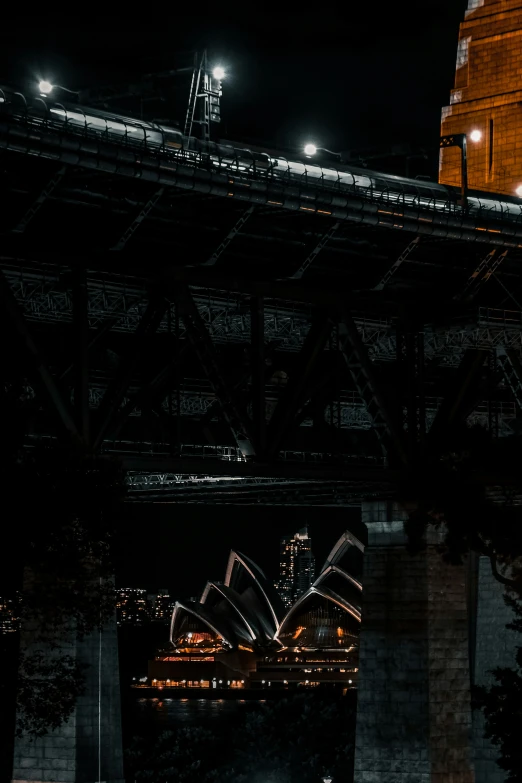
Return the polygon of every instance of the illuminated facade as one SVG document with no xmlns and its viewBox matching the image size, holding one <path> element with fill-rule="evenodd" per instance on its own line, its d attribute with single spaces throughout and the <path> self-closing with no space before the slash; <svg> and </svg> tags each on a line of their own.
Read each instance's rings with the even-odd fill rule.
<svg viewBox="0 0 522 783">
<path fill-rule="evenodd" d="M 19 630 L 20 618 L 20 595 L 18 592 L 15 598 L 4 598 L 0 597 L 0 635 L 3 634 L 13 633 Z"/>
<path fill-rule="evenodd" d="M 285 607 L 290 608 L 295 601 L 313 584 L 315 573 L 315 560 L 311 548 L 311 539 L 308 527 L 304 527 L 294 534 L 283 537 L 280 542 L 280 570 L 277 588 Z"/>
<path fill-rule="evenodd" d="M 165 590 L 160 590 L 155 594 L 148 596 L 148 600 L 150 608 L 150 616 L 152 621 L 160 623 L 170 623 L 171 618 L 174 607 L 174 602 L 170 595 L 168 590 L 164 589 Z"/>
<path fill-rule="evenodd" d="M 319 684 L 354 688 L 357 681 L 361 591 L 362 544 L 347 531 L 335 544 L 318 577 L 286 612 L 274 587 L 260 568 L 242 553 L 231 551 L 224 582 L 207 582 L 199 601 L 176 601 L 171 622 L 171 648 L 149 663 L 149 685 L 174 688 L 313 687 Z"/>
<path fill-rule="evenodd" d="M 519 0 L 469 0 L 465 20 L 461 26 L 458 47 L 455 86 L 451 93 L 450 105 L 443 109 L 441 135 L 467 134 L 468 188 L 522 197 L 522 5 Z M 455 147 L 441 149 L 439 182 L 446 184 L 461 186 L 461 165 L 460 150 Z"/>
<path fill-rule="evenodd" d="M 142 625 L 149 621 L 149 608 L 146 590 L 137 588 L 120 588 L 116 590 L 116 613 L 118 625 L 127 624 L 138 625 Z"/>
</svg>

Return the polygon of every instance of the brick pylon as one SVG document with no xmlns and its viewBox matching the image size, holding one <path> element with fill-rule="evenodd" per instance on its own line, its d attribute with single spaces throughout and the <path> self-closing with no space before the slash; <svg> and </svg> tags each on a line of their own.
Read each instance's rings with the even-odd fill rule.
<svg viewBox="0 0 522 783">
<path fill-rule="evenodd" d="M 442 109 L 441 136 L 462 133 L 467 135 L 468 165 L 468 184 L 470 189 L 500 193 L 516 197 L 522 194 L 522 0 L 469 0 L 465 21 L 461 24 L 458 47 L 455 86 L 451 93 L 450 105 Z M 441 150 L 439 179 L 440 183 L 461 186 L 460 150 L 454 146 Z"/>
</svg>

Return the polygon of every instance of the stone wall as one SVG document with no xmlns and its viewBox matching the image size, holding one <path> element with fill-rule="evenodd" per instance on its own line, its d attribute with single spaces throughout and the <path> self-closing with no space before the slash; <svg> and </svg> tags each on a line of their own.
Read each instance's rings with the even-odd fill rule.
<svg viewBox="0 0 522 783">
<path fill-rule="evenodd" d="M 465 20 L 461 26 L 458 47 L 455 87 L 452 91 L 449 105 L 442 110 L 441 136 L 465 132 L 468 137 L 468 188 L 516 196 L 522 180 L 522 3 L 518 0 L 470 0 Z M 453 147 L 441 150 L 439 182 L 459 186 L 461 181 L 460 149 Z M 470 141 L 471 134 L 475 130 L 482 132 L 479 142 Z"/>
<path fill-rule="evenodd" d="M 61 654 L 68 654 L 87 665 L 85 691 L 78 699 L 73 713 L 66 723 L 42 737 L 33 739 L 26 734 L 15 739 L 12 783 L 43 783 L 49 781 L 56 783 L 94 783 L 99 780 L 108 783 L 123 783 L 123 761 L 121 727 L 121 712 L 116 621 L 115 617 L 100 631 L 96 631 L 79 641 L 72 630 L 66 644 L 60 636 L 59 648 L 55 650 L 39 641 L 40 631 L 37 621 L 22 620 L 21 641 L 22 650 L 42 649 L 49 659 Z"/>
<path fill-rule="evenodd" d="M 471 754 L 471 721 L 465 574 L 465 568 L 445 565 L 431 540 L 425 552 L 412 556 L 407 552 L 403 524 L 403 513 L 395 504 L 373 502 L 363 504 L 363 519 L 368 529 L 368 546 L 365 552 L 364 568 L 355 763 L 355 783 L 458 783 L 473 783 L 474 775 Z"/>
<path fill-rule="evenodd" d="M 479 560 L 475 674 L 475 684 L 489 686 L 493 680 L 491 670 L 497 667 L 514 667 L 517 642 L 517 634 L 507 629 L 505 625 L 513 620 L 513 614 L 503 601 L 503 586 L 493 577 L 488 559 L 483 557 Z M 473 716 L 473 731 L 476 777 L 476 783 L 504 783 L 506 775 L 496 763 L 497 750 L 484 736 L 484 720 L 481 712 L 475 712 Z"/>
</svg>

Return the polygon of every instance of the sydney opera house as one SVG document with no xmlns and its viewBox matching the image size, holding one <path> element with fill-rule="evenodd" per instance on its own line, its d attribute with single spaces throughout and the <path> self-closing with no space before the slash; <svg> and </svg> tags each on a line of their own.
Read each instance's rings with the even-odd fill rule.
<svg viewBox="0 0 522 783">
<path fill-rule="evenodd" d="M 157 688 L 285 688 L 327 686 L 345 689 L 356 686 L 362 586 L 361 582 L 363 545 L 347 530 L 335 544 L 315 582 L 289 609 L 285 608 L 273 584 L 251 559 L 239 552 L 230 553 L 224 581 L 207 583 L 198 601 L 176 602 L 171 620 L 170 637 L 171 648 L 149 662 L 149 682 Z"/>
</svg>

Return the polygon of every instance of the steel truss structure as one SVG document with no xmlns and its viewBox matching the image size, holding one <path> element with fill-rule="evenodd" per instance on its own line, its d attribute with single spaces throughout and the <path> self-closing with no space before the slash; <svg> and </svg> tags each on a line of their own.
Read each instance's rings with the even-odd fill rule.
<svg viewBox="0 0 522 783">
<path fill-rule="evenodd" d="M 327 170 L 284 159 L 277 151 L 249 151 L 237 145 L 205 145 L 169 131 L 86 109 L 15 104 L 7 94 L 0 108 L 3 210 L 1 217 L 0 293 L 6 341 L 4 352 L 4 405 L 16 403 L 24 412 L 27 448 L 46 442 L 121 458 L 129 470 L 130 495 L 139 500 L 162 497 L 184 502 L 263 502 L 350 504 L 365 496 L 392 496 L 398 478 L 430 450 L 444 447 L 453 428 L 465 422 L 483 427 L 499 440 L 519 437 L 522 399 L 522 211 L 518 203 L 476 196 L 467 209 L 458 206 L 449 189 L 369 172 Z"/>
</svg>

